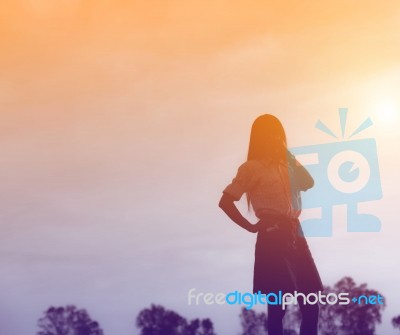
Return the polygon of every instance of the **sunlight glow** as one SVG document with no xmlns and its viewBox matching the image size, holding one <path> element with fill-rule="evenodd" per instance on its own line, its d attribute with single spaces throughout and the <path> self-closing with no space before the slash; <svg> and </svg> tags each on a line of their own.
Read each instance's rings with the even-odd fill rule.
<svg viewBox="0 0 400 335">
<path fill-rule="evenodd" d="M 377 118 L 382 122 L 386 123 L 390 123 L 395 122 L 398 116 L 399 110 L 398 106 L 394 101 L 386 100 L 387 101 L 382 101 L 378 104 L 377 105 L 375 109 Z"/>
</svg>

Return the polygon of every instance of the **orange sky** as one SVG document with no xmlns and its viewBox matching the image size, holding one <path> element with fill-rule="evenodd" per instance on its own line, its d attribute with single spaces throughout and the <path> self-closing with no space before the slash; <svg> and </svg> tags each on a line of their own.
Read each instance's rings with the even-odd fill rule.
<svg viewBox="0 0 400 335">
<path fill-rule="evenodd" d="M 311 243 L 325 280 L 330 284 L 344 274 L 352 275 L 389 295 L 399 279 L 392 267 L 400 265 L 392 258 L 399 230 L 395 224 L 400 162 L 393 154 L 400 140 L 398 129 L 400 73 L 400 6 L 398 1 L 322 1 L 172 0 L 139 1 L 105 0 L 7 0 L 0 3 L 0 151 L 3 181 L 0 207 L 4 222 L 0 239 L 0 272 L 8 274 L 0 279 L 0 287 L 18 288 L 18 299 L 11 292 L 0 307 L 8 312 L 0 313 L 0 332 L 30 335 L 41 310 L 54 303 L 64 304 L 68 298 L 96 313 L 109 334 L 133 333 L 132 314 L 151 301 L 150 288 L 139 288 L 131 283 L 157 283 L 154 274 L 168 264 L 177 271 L 176 277 L 166 278 L 170 293 L 155 285 L 161 302 L 183 311 L 182 288 L 198 287 L 219 290 L 227 285 L 223 274 L 245 269 L 227 283 L 233 287 L 239 282 L 245 288 L 251 279 L 252 239 L 233 229 L 217 207 L 218 197 L 244 158 L 251 122 L 261 113 L 274 113 L 283 121 L 291 146 L 325 143 L 331 140 L 313 128 L 317 119 L 338 130 L 337 107 L 349 107 L 349 127 L 353 129 L 370 115 L 375 123 L 363 136 L 377 139 L 384 198 L 369 208 L 382 217 L 384 231 L 378 236 L 347 236 L 341 226 L 338 235 L 328 241 L 316 239 Z M 399 300 L 393 293 L 385 321 L 400 310 Z M 222 330 L 226 310 L 213 310 Z M 26 326 L 12 318 L 23 310 L 26 316 Z M 196 316 L 208 317 L 210 309 L 191 311 Z M 214 272 L 213 280 L 203 271 L 204 267 Z M 75 275 L 82 275 L 81 282 L 66 277 Z M 98 299 L 106 299 L 110 304 L 103 308 Z M 346 255 L 348 261 L 330 266 Z M 115 321 L 110 321 L 110 308 L 115 312 Z M 141 304 L 132 302 L 132 296 L 141 298 Z M 222 266 L 218 261 L 221 257 L 229 261 Z M 149 239 L 154 239 L 156 246 L 149 244 Z M 49 290 L 43 295 L 43 285 Z"/>
<path fill-rule="evenodd" d="M 113 98 L 120 100 L 122 95 L 131 97 L 130 107 L 139 110 L 144 109 L 149 99 L 157 99 L 161 102 L 195 97 L 203 102 L 212 87 L 213 92 L 233 95 L 260 92 L 276 92 L 287 88 L 334 89 L 355 81 L 359 82 L 396 67 L 399 56 L 398 32 L 399 28 L 399 7 L 396 1 L 369 1 L 362 4 L 346 1 L 317 2 L 313 1 L 292 2 L 240 1 L 61 1 L 3 1 L 0 5 L 0 30 L 1 112 L 13 125 L 22 121 L 18 116 L 33 123 L 54 117 L 66 121 L 76 105 L 81 115 L 87 113 Z M 45 112 L 42 106 L 49 106 L 52 112 Z M 32 118 L 32 108 L 37 109 Z"/>
</svg>

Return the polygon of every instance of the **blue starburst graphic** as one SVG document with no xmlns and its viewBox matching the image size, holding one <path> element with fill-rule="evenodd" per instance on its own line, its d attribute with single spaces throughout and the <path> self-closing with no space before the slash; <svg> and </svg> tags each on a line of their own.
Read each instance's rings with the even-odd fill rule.
<svg viewBox="0 0 400 335">
<path fill-rule="evenodd" d="M 332 143 L 318 144 L 292 148 L 289 149 L 307 169 L 314 179 L 315 184 L 313 188 L 302 194 L 303 206 L 304 210 L 318 209 L 318 211 L 309 211 L 310 214 L 301 223 L 305 236 L 333 236 L 333 206 L 340 205 L 346 205 L 347 211 L 347 232 L 379 232 L 381 228 L 381 220 L 372 213 L 360 212 L 359 203 L 378 200 L 382 198 L 382 192 L 376 142 L 374 138 L 358 139 L 353 139 L 353 137 L 373 125 L 371 118 L 366 118 L 352 129 L 349 130 L 348 113 L 348 108 L 339 108 L 338 115 L 340 129 L 335 131 L 318 119 L 314 127 L 336 140 Z"/>
</svg>

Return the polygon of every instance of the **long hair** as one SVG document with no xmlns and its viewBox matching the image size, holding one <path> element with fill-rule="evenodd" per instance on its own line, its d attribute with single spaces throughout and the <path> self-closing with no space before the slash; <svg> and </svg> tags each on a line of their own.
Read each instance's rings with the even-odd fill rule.
<svg viewBox="0 0 400 335">
<path fill-rule="evenodd" d="M 286 148 L 287 144 L 285 132 L 281 123 L 275 116 L 269 114 L 265 114 L 258 117 L 253 123 L 251 130 L 247 160 L 255 160 L 270 159 L 278 161 L 287 159 L 287 150 Z"/>
<path fill-rule="evenodd" d="M 276 162 L 283 161 L 287 161 L 287 144 L 285 131 L 280 121 L 274 116 L 269 114 L 265 114 L 258 117 L 253 123 L 251 130 L 248 153 L 247 160 L 261 160 L 270 159 Z M 250 209 L 250 198 L 248 193 L 246 193 L 247 202 Z"/>
</svg>

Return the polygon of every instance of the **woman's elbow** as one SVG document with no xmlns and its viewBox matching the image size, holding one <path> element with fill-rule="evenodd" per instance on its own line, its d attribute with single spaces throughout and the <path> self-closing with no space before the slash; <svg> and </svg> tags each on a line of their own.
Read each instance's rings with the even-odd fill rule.
<svg viewBox="0 0 400 335">
<path fill-rule="evenodd" d="M 223 210 L 230 206 L 229 205 L 233 204 L 234 199 L 230 196 L 224 193 L 223 194 L 220 199 L 218 206 Z"/>
<path fill-rule="evenodd" d="M 224 209 L 226 205 L 226 199 L 224 195 L 225 194 L 223 194 L 220 199 L 218 204 L 219 208 Z"/>
<path fill-rule="evenodd" d="M 307 182 L 304 188 L 304 191 L 306 191 L 311 188 L 314 187 L 314 179 L 312 178 L 310 178 Z"/>
</svg>

